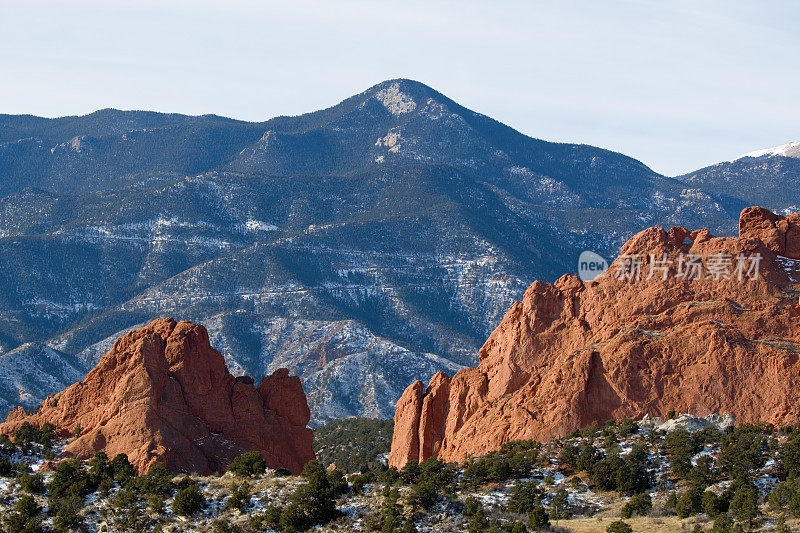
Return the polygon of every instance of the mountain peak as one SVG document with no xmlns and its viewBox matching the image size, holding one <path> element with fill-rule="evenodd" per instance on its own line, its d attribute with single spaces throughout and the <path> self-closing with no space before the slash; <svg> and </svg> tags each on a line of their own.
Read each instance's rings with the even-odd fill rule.
<svg viewBox="0 0 800 533">
<path fill-rule="evenodd" d="M 369 93 L 375 93 L 392 87 L 396 87 L 400 90 L 407 93 L 417 95 L 425 93 L 436 93 L 436 91 L 431 87 L 419 81 L 406 78 L 393 78 L 381 82 L 371 87 L 364 92 Z"/>
<path fill-rule="evenodd" d="M 753 151 L 743 155 L 736 160 L 749 157 L 754 158 L 778 156 L 797 158 L 800 158 L 800 141 L 796 141 L 768 148 Z"/>
<path fill-rule="evenodd" d="M 394 82 L 379 90 L 375 93 L 374 97 L 378 99 L 386 108 L 390 112 L 394 115 L 399 115 L 411 112 L 415 110 L 417 105 L 412 95 L 404 91 L 399 82 Z"/>
<path fill-rule="evenodd" d="M 447 97 L 430 87 L 418 81 L 404 78 L 396 78 L 384 81 L 369 88 L 360 95 L 362 100 L 367 100 L 371 98 L 376 98 L 394 115 L 400 115 L 412 112 L 422 107 L 430 98 L 440 104 L 450 104 L 454 103 Z"/>
</svg>

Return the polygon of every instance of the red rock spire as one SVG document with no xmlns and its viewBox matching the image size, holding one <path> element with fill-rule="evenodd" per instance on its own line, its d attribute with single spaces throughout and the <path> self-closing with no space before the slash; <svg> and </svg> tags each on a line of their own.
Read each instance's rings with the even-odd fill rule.
<svg viewBox="0 0 800 533">
<path fill-rule="evenodd" d="M 664 415 L 671 410 L 695 414 L 730 413 L 740 422 L 769 422 L 779 425 L 800 423 L 800 329 L 798 301 L 800 274 L 800 258 L 800 214 L 780 216 L 755 206 L 741 212 L 739 238 L 715 238 L 707 230 L 649 228 L 630 238 L 609 270 L 596 281 L 586 283 L 569 274 L 552 283 L 534 282 L 521 300 L 513 305 L 479 352 L 479 367 L 460 371 L 451 380 L 439 373 L 423 393 L 421 381 L 410 385 L 397 404 L 390 464 L 400 468 L 409 460 L 423 461 L 432 455 L 453 462 L 498 449 L 505 442 L 520 439 L 544 440 L 564 436 L 575 429 L 614 418 Z M 678 264 L 692 257 L 708 268 L 716 261 L 730 261 L 730 275 L 715 277 L 707 270 L 697 279 L 677 276 Z M 740 254 L 746 258 L 760 257 L 757 279 L 739 278 L 733 270 Z M 616 275 L 633 256 L 642 261 L 640 280 L 620 279 Z M 665 255 L 671 260 L 666 278 L 648 273 Z"/>
<path fill-rule="evenodd" d="M 299 474 L 304 464 L 315 457 L 312 446 L 312 431 L 305 427 L 311 417 L 299 378 L 290 376 L 285 368 L 262 380 L 257 389 L 251 377 L 234 377 L 228 371 L 222 355 L 211 347 L 207 331 L 203 326 L 168 318 L 158 320 L 120 337 L 83 381 L 47 398 L 35 414 L 27 414 L 20 408 L 15 409 L 0 427 L 0 433 L 13 433 L 25 420 L 37 426 L 50 422 L 59 437 L 71 436 L 76 426 L 82 427 L 81 435 L 66 447 L 66 454 L 86 459 L 102 449 L 111 457 L 123 452 L 141 473 L 155 462 L 165 462 L 172 471 L 206 473 L 223 470 L 234 457 L 246 451 L 260 450 L 270 468 L 282 467 Z"/>
</svg>

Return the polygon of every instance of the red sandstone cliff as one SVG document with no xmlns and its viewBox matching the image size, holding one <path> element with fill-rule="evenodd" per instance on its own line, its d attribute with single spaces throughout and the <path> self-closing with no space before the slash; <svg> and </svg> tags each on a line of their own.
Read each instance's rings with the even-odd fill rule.
<svg viewBox="0 0 800 533">
<path fill-rule="evenodd" d="M 800 330 L 798 300 L 800 265 L 786 258 L 800 259 L 800 213 L 782 217 L 755 206 L 741 212 L 739 238 L 715 238 L 705 230 L 649 228 L 629 240 L 608 272 L 588 284 L 569 274 L 552 284 L 536 282 L 528 288 L 521 303 L 515 303 L 481 349 L 478 368 L 462 370 L 451 379 L 440 372 L 425 389 L 419 380 L 407 388 L 397 404 L 390 464 L 399 468 L 407 462 L 436 456 L 451 462 L 497 450 L 506 441 L 529 438 L 543 440 L 566 435 L 575 429 L 612 418 L 664 415 L 671 410 L 701 415 L 723 412 L 733 414 L 739 422 L 771 422 L 777 425 L 800 423 Z M 698 254 L 707 268 L 723 253 L 731 256 L 730 280 L 708 278 L 708 269 L 696 280 L 676 278 L 678 257 Z M 626 257 L 639 254 L 643 261 L 640 281 L 616 279 Z M 757 277 L 736 275 L 737 255 L 750 259 L 761 254 Z M 660 269 L 648 280 L 652 254 L 660 261 L 665 253 L 674 260 L 665 280 Z"/>
<path fill-rule="evenodd" d="M 312 431 L 306 427 L 311 414 L 298 377 L 290 377 L 284 368 L 263 379 L 256 389 L 252 377 L 234 377 L 228 371 L 222 355 L 211 347 L 207 331 L 203 326 L 168 318 L 155 321 L 120 338 L 85 379 L 46 399 L 35 414 L 27 414 L 20 408 L 14 409 L 0 427 L 0 433 L 11 433 L 25 421 L 39 426 L 49 421 L 59 437 L 71 436 L 76 426 L 81 425 L 82 433 L 66 447 L 66 454 L 87 459 L 102 449 L 111 457 L 119 453 L 127 454 L 132 464 L 141 472 L 155 462 L 165 462 L 172 471 L 207 473 L 224 469 L 233 458 L 246 451 L 260 450 L 269 466 L 286 468 L 298 474 L 304 464 L 315 457 L 312 446 Z"/>
</svg>

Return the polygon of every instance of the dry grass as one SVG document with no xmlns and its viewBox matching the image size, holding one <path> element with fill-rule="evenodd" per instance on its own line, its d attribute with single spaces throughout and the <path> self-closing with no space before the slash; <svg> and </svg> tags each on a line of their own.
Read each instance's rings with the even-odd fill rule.
<svg viewBox="0 0 800 533">
<path fill-rule="evenodd" d="M 691 518 L 682 520 L 673 515 L 668 517 L 637 517 L 625 520 L 629 524 L 632 526 L 634 532 L 646 532 L 650 533 L 655 532 L 691 531 L 697 521 Z M 589 533 L 604 532 L 610 523 L 620 519 L 617 517 L 598 517 L 596 518 L 579 518 L 559 521 L 559 526 L 567 529 L 575 533 Z"/>
<path fill-rule="evenodd" d="M 673 532 L 691 532 L 696 524 L 700 524 L 705 532 L 710 532 L 713 522 L 693 517 L 681 520 L 676 516 L 668 516 L 666 517 L 636 517 L 625 520 L 633 529 L 634 533 Z M 559 521 L 559 526 L 565 530 L 577 533 L 604 533 L 609 524 L 621 518 L 617 516 L 602 516 L 591 518 L 579 518 Z M 787 520 L 787 525 L 791 531 L 800 531 L 800 519 Z M 753 529 L 754 532 L 766 532 L 775 531 L 774 523 L 771 525 Z"/>
</svg>

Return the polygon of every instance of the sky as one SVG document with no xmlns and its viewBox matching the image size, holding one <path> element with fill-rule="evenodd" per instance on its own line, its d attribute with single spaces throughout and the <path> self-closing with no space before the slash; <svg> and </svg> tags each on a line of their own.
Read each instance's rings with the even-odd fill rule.
<svg viewBox="0 0 800 533">
<path fill-rule="evenodd" d="M 499 120 L 531 136 L 548 140 L 592 144 L 634 156 L 661 174 L 678 175 L 761 148 L 800 140 L 800 30 L 800 1 L 609 0 L 491 1 L 375 1 L 155 0 L 71 1 L 0 0 L 0 113 L 54 116 L 85 114 L 101 108 L 141 109 L 192 114 L 212 113 L 252 121 L 326 108 L 385 79 L 404 77 L 423 82 L 465 106 Z"/>
</svg>

